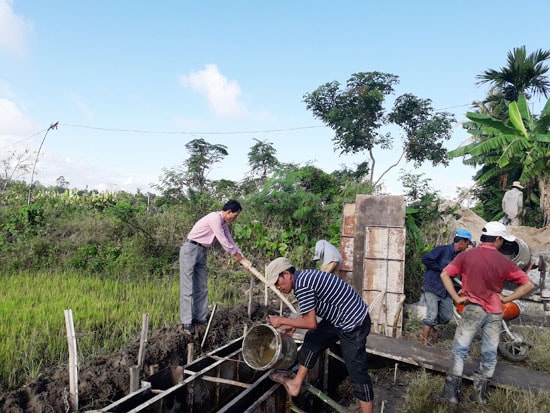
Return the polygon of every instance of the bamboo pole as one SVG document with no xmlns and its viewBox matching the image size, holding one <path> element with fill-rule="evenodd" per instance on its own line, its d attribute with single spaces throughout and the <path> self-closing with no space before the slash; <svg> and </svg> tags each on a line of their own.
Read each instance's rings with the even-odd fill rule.
<svg viewBox="0 0 550 413">
<path fill-rule="evenodd" d="M 250 279 L 250 287 L 248 301 L 248 317 L 251 318 L 252 306 L 253 299 L 254 281 L 255 280 L 254 276 L 251 276 Z"/>
<path fill-rule="evenodd" d="M 207 327 L 204 334 L 203 339 L 201 343 L 201 351 L 204 346 L 206 339 L 210 329 L 214 314 L 217 308 L 218 304 L 219 303 L 215 303 L 207 325 Z"/>
<path fill-rule="evenodd" d="M 227 384 L 243 388 L 248 388 L 252 385 L 250 384 L 241 382 L 229 379 L 225 379 L 220 377 L 209 376 L 205 375 L 201 375 L 200 378 L 206 381 L 217 383 Z M 197 373 L 197 372 L 190 370 L 184 370 L 184 373 L 188 375 L 193 375 Z"/>
<path fill-rule="evenodd" d="M 72 312 L 71 308 L 64 311 L 67 334 L 67 338 L 69 351 L 69 371 L 70 393 L 70 402 L 72 410 L 76 412 L 79 408 L 78 395 L 78 363 L 77 352 L 76 337 L 75 333 Z"/>
<path fill-rule="evenodd" d="M 269 287 L 290 310 L 293 314 L 298 312 L 296 310 L 288 300 L 275 286 L 271 285 Z M 241 260 L 241 264 L 247 269 L 262 282 L 266 285 L 268 285 L 267 281 L 263 275 L 256 269 L 252 266 L 249 266 L 245 265 Z"/>
<path fill-rule="evenodd" d="M 193 360 L 194 347 L 194 343 L 193 342 L 189 342 L 187 346 L 187 364 L 190 364 Z"/>
<path fill-rule="evenodd" d="M 130 393 L 132 393 L 138 390 L 139 390 L 140 367 L 136 365 L 137 366 L 132 366 L 129 368 L 130 376 L 130 384 L 129 389 Z"/>
<path fill-rule="evenodd" d="M 338 413 L 348 413 L 348 410 L 346 409 L 320 390 L 310 384 L 305 384 L 305 390 L 316 396 L 331 407 Z"/>
<path fill-rule="evenodd" d="M 143 366 L 144 362 L 145 354 L 145 348 L 147 344 L 148 340 L 148 332 L 149 328 L 150 314 L 146 312 L 142 316 L 142 325 L 139 350 L 138 357 L 137 367 L 141 370 Z"/>
<path fill-rule="evenodd" d="M 144 362 L 146 345 L 148 340 L 149 320 L 150 318 L 149 313 L 143 313 L 142 318 L 142 326 L 141 331 L 139 351 L 138 353 L 137 364 L 129 368 L 130 378 L 130 394 L 140 389 L 140 373 L 143 367 Z"/>
</svg>

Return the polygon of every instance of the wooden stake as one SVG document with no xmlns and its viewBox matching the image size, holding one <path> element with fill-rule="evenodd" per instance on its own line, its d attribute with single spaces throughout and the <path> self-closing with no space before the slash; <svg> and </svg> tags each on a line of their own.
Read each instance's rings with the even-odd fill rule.
<svg viewBox="0 0 550 413">
<path fill-rule="evenodd" d="M 67 334 L 67 338 L 69 351 L 69 372 L 70 394 L 70 402 L 72 410 L 76 412 L 79 408 L 78 395 L 78 367 L 77 350 L 76 339 L 71 308 L 64 311 Z"/>
<path fill-rule="evenodd" d="M 187 364 L 188 364 L 192 363 L 193 360 L 194 344 L 193 342 L 189 342 L 187 346 Z"/>
<path fill-rule="evenodd" d="M 251 318 L 252 301 L 253 297 L 254 281 L 255 280 L 254 276 L 251 276 L 250 279 L 250 287 L 248 301 L 248 317 Z"/>
<path fill-rule="evenodd" d="M 139 350 L 137 363 L 137 367 L 141 370 L 143 367 L 145 355 L 145 349 L 148 339 L 148 333 L 150 316 L 149 313 L 143 313 L 142 318 L 142 325 Z"/>
<path fill-rule="evenodd" d="M 204 334 L 203 339 L 201 343 L 201 349 L 203 348 L 213 319 L 213 317 L 218 305 L 218 303 L 215 303 L 210 316 L 208 324 Z"/>
<path fill-rule="evenodd" d="M 138 366 L 132 366 L 129 368 L 130 374 L 130 393 L 132 393 L 138 390 L 139 390 L 140 384 L 139 386 L 140 374 L 140 367 Z"/>
<path fill-rule="evenodd" d="M 403 295 L 399 302 L 394 318 L 392 328 L 392 335 L 393 337 L 397 337 L 397 326 L 399 319 L 401 313 L 403 308 L 406 297 L 407 296 Z"/>
</svg>

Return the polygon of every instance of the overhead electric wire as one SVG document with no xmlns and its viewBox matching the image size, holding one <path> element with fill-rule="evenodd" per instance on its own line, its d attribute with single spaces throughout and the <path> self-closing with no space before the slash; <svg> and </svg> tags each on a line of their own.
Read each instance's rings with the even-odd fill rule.
<svg viewBox="0 0 550 413">
<path fill-rule="evenodd" d="M 294 131 L 301 130 L 323 128 L 327 127 L 326 125 L 308 126 L 303 126 L 278 129 L 234 131 L 223 131 L 219 132 L 211 131 L 160 131 L 136 129 L 118 128 L 112 128 L 98 127 L 83 125 L 64 123 L 60 123 L 61 126 L 111 132 L 127 132 L 147 134 L 185 135 L 227 135 L 250 134 L 263 134 Z M 0 148 L 3 149 L 17 145 L 30 139 L 37 135 L 44 133 L 48 129 L 43 129 L 23 139 L 6 145 Z M 433 110 L 438 112 L 450 109 L 472 106 L 472 104 L 464 104 Z"/>
<path fill-rule="evenodd" d="M 243 134 L 247 134 L 270 133 L 291 131 L 295 130 L 310 129 L 325 127 L 321 125 L 317 126 L 309 126 L 297 127 L 281 129 L 261 130 L 221 132 L 205 131 L 157 131 L 134 129 L 129 129 L 107 128 L 87 126 L 83 125 L 67 124 L 61 123 L 62 126 L 65 126 L 105 131 L 122 132 L 147 133 L 148 134 L 172 134 L 195 135 L 220 135 Z"/>
<path fill-rule="evenodd" d="M 37 135 L 44 133 L 47 129 L 43 129 L 43 130 L 36 132 L 26 138 L 24 138 L 20 140 L 6 145 L 0 148 L 0 149 L 4 149 L 9 147 L 12 146 L 17 145 L 30 139 Z"/>
</svg>

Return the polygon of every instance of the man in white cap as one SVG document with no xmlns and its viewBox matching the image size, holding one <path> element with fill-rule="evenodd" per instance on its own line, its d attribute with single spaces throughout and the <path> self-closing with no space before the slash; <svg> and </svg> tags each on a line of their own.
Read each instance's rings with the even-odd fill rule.
<svg viewBox="0 0 550 413">
<path fill-rule="evenodd" d="M 442 282 L 441 277 L 442 270 L 460 253 L 464 251 L 470 246 L 472 238 L 471 232 L 464 228 L 458 228 L 454 234 L 453 243 L 444 245 L 437 246 L 427 253 L 421 259 L 426 268 L 423 281 L 424 299 L 426 306 L 426 315 L 422 322 L 422 341 L 425 346 L 430 345 L 432 341 L 438 338 L 437 325 L 447 324 L 451 319 L 453 311 L 453 303 L 451 297 Z"/>
<path fill-rule="evenodd" d="M 287 258 L 281 257 L 271 261 L 266 270 L 266 283 L 270 286 L 274 286 L 280 291 L 287 294 L 293 290 L 299 304 L 300 313 L 297 319 L 270 315 L 269 322 L 275 328 L 282 327 L 283 332 L 292 335 L 296 328 L 308 329 L 298 355 L 299 368 L 295 376 L 287 372 L 274 372 L 269 376 L 275 381 L 283 384 L 290 396 L 297 396 L 309 370 L 314 367 L 321 353 L 340 340 L 342 355 L 349 374 L 354 396 L 358 398 L 362 413 L 373 413 L 373 386 L 368 371 L 368 362 L 366 350 L 367 337 L 370 331 L 371 324 L 367 305 L 351 286 L 333 274 L 314 269 L 301 271 L 296 270 Z M 317 317 L 322 318 L 318 323 Z"/>
<path fill-rule="evenodd" d="M 474 388 L 476 392 L 475 400 L 479 403 L 488 404 L 487 395 L 488 384 L 494 373 L 497 362 L 497 350 L 500 337 L 502 318 L 502 304 L 511 302 L 529 293 L 535 287 L 528 275 L 506 256 L 498 252 L 505 240 L 513 242 L 516 238 L 509 234 L 505 226 L 498 222 L 488 222 L 482 230 L 479 246 L 459 254 L 441 273 L 441 278 L 445 287 L 455 302 L 465 306 L 456 330 L 452 347 L 452 361 L 445 382 L 444 394 L 438 396 L 455 405 L 459 403 L 459 395 L 464 363 L 468 355 L 470 346 L 477 330 L 482 330 L 482 338 L 479 369 L 474 372 Z M 502 295 L 504 281 L 510 281 L 518 285 L 517 289 L 507 297 Z M 457 295 L 451 278 L 462 274 L 462 296 Z"/>
<path fill-rule="evenodd" d="M 507 219 L 506 224 L 512 226 L 517 226 L 521 225 L 521 217 L 523 210 L 523 195 L 522 191 L 524 188 L 519 181 L 514 181 L 511 188 L 507 191 L 505 193 L 502 200 L 502 208 L 505 214 Z"/>
</svg>

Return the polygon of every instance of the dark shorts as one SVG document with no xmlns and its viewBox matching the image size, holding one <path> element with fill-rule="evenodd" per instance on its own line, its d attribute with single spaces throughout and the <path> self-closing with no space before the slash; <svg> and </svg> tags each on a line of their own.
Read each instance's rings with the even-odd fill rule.
<svg viewBox="0 0 550 413">
<path fill-rule="evenodd" d="M 340 340 L 341 349 L 352 384 L 354 396 L 363 401 L 372 401 L 374 396 L 372 382 L 368 370 L 368 361 L 366 349 L 367 337 L 370 331 L 371 325 L 370 318 L 368 315 L 362 325 L 357 327 L 350 332 L 345 332 L 335 327 L 327 321 L 323 320 L 319 322 L 316 329 L 310 330 L 306 333 L 303 344 L 298 354 L 298 362 L 305 367 L 309 369 L 313 368 L 319 357 L 322 352 Z"/>
</svg>

